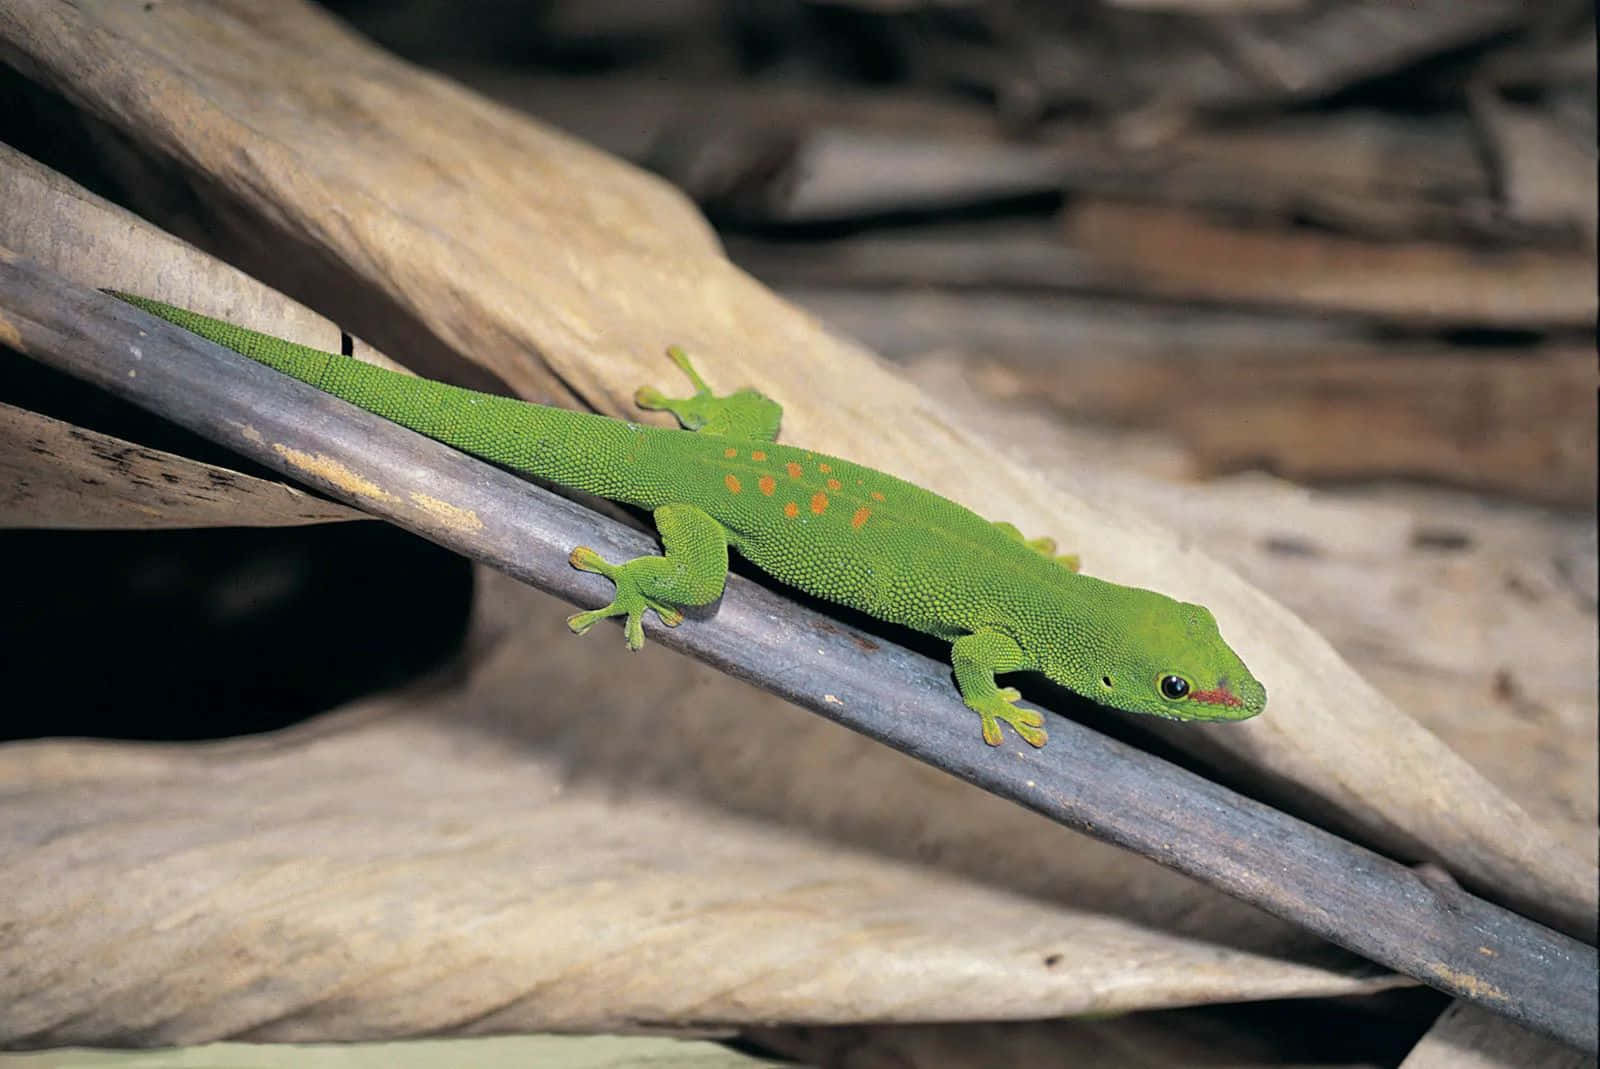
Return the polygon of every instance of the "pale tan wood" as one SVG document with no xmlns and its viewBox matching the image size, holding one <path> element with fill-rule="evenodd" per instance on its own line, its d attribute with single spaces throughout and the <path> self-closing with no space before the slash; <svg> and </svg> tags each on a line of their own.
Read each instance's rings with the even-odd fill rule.
<svg viewBox="0 0 1600 1069">
<path fill-rule="evenodd" d="M 782 1069 L 777 1063 L 743 1054 L 712 1042 L 693 1042 L 673 1038 L 543 1035 L 459 1040 L 409 1040 L 381 1043 L 264 1046 L 251 1044 L 217 1043 L 179 1049 L 131 1052 L 73 1048 L 27 1053 L 0 1053 L 0 1069 L 442 1069 L 453 1066 L 538 1066 L 542 1069 Z"/>
<path fill-rule="evenodd" d="M 1592 326 L 1596 320 L 1593 250 L 1489 249 L 1468 256 L 1452 245 L 1422 240 L 1389 245 L 1340 236 L 1280 229 L 1232 227 L 1184 210 L 1089 199 L 1074 205 L 1064 218 L 1067 244 L 1123 290 L 1167 298 L 1324 309 L 1345 314 L 1423 324 L 1536 328 L 1548 326 Z"/>
<path fill-rule="evenodd" d="M 345 351 L 339 325 L 290 300 L 238 269 L 204 253 L 123 208 L 109 202 L 5 145 L 0 143 L 0 245 L 74 281 L 97 288 L 113 288 L 181 306 L 281 338 L 334 353 Z M 395 370 L 406 370 L 361 339 L 350 338 L 349 353 L 359 359 Z"/>
<path fill-rule="evenodd" d="M 988 289 L 899 290 L 802 285 L 782 289 L 786 296 L 902 364 L 957 355 L 976 369 L 969 386 L 995 398 L 1048 405 L 1074 424 L 1136 430 L 1164 439 L 1182 454 L 1176 469 L 1190 479 L 1259 466 L 1295 479 L 1322 483 L 1402 478 L 1427 480 L 1565 508 L 1592 509 L 1596 490 L 1596 429 L 1592 394 L 1600 383 L 1592 350 L 1564 341 L 1521 347 L 1453 347 L 1437 343 L 1376 341 L 1355 325 L 1306 316 L 1268 316 L 1236 310 L 1159 309 L 1131 301 L 1062 296 L 1046 299 Z"/>
<path fill-rule="evenodd" d="M 1217 344 L 1195 353 L 1091 351 L 1050 363 L 998 353 L 981 359 L 983 388 L 994 395 L 1044 400 L 1077 420 L 1143 428 L 1180 441 L 1189 454 L 1191 475 L 1206 476 L 1260 465 L 1293 480 L 1324 483 L 1403 478 L 1429 480 L 1572 509 L 1592 509 L 1596 490 L 1596 443 L 1593 394 L 1600 383 L 1592 351 L 1573 345 L 1547 345 L 1535 348 L 1465 351 L 1435 346 L 1377 345 L 1305 338 L 1272 351 Z"/>
<path fill-rule="evenodd" d="M 744 219 L 765 223 L 849 219 L 879 211 L 927 209 L 1030 192 L 1101 193 L 1226 209 L 1230 214 L 1277 220 L 1296 213 L 1374 236 L 1503 234 L 1508 228 L 1489 210 L 1493 185 L 1469 122 L 1458 116 L 1405 117 L 1373 111 L 1338 111 L 1283 117 L 1253 116 L 1251 123 L 1212 126 L 1174 121 L 1158 138 L 1119 136 L 1099 119 L 1076 115 L 1046 118 L 1022 140 L 996 122 L 992 109 L 975 99 L 877 87 L 867 90 L 799 83 L 670 81 L 613 74 L 604 79 L 550 77 L 519 68 L 445 62 L 444 69 L 464 84 L 635 162 L 644 162 L 696 196 Z"/>
<path fill-rule="evenodd" d="M 367 518 L 355 509 L 315 497 L 295 487 L 167 453 L 0 403 L 0 527 L 72 529 L 148 529 L 232 526 L 290 526 Z"/>
<path fill-rule="evenodd" d="M 1523 105 L 1508 103 L 1483 85 L 1472 96 L 1473 110 L 1500 176 L 1507 213 L 1519 222 L 1538 228 L 1575 231 L 1583 236 L 1592 255 L 1600 228 L 1600 211 L 1594 196 L 1596 155 L 1594 142 L 1588 131 L 1568 130 L 1553 116 Z M 1595 82 L 1592 65 L 1588 82 Z M 1593 49 L 1589 49 L 1589 62 L 1593 63 Z"/>
<path fill-rule="evenodd" d="M 616 645 L 573 639 L 560 604 L 495 573 L 482 573 L 471 657 L 454 684 L 371 701 L 276 736 L 196 747 L 45 741 L 1 747 L 0 916 L 10 931 L 0 983 L 0 1036 L 6 1044 L 187 1044 L 225 1037 L 270 1042 L 555 1030 L 719 1029 L 760 1022 L 1032 1018 L 1206 1002 L 1359 993 L 1406 983 L 1287 924 L 1127 852 L 1074 833 L 652 644 L 618 671 Z"/>
<path fill-rule="evenodd" d="M 1596 1063 L 1593 1057 L 1534 1033 L 1480 1008 L 1457 1002 L 1450 1007 L 1401 1065 L 1401 1069 L 1560 1069 L 1583 1069 Z"/>
</svg>

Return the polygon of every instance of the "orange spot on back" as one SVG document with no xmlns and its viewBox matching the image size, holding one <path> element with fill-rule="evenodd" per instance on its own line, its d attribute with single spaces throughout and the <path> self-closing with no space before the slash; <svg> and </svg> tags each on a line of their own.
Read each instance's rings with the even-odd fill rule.
<svg viewBox="0 0 1600 1069">
<path fill-rule="evenodd" d="M 864 525 L 871 514 L 871 510 L 864 506 L 857 509 L 853 515 L 851 521 L 852 528 L 859 529 Z"/>
<path fill-rule="evenodd" d="M 725 476 L 724 481 L 725 485 L 730 492 L 737 495 L 741 490 L 741 484 L 738 478 L 734 475 L 730 473 Z"/>
<path fill-rule="evenodd" d="M 776 484 L 773 477 L 769 475 L 762 475 L 758 481 L 758 486 L 762 494 L 770 497 L 775 491 Z"/>
<path fill-rule="evenodd" d="M 737 450 L 734 448 L 729 448 L 724 450 L 724 458 L 731 459 L 737 456 Z"/>
<path fill-rule="evenodd" d="M 796 502 L 790 501 L 785 504 L 784 509 L 785 515 L 789 518 L 795 518 L 799 512 L 799 507 Z"/>
<path fill-rule="evenodd" d="M 790 462 L 786 464 L 786 470 L 789 476 L 793 479 L 800 479 L 804 471 L 799 464 L 794 462 Z"/>
<path fill-rule="evenodd" d="M 831 466 L 826 463 L 818 463 L 818 470 L 825 475 L 831 472 Z"/>
<path fill-rule="evenodd" d="M 810 508 L 813 514 L 821 515 L 827 508 L 829 504 L 829 500 L 825 494 L 820 491 L 811 497 Z"/>
<path fill-rule="evenodd" d="M 833 478 L 829 478 L 826 483 L 827 488 L 834 491 L 838 491 L 843 487 L 839 480 Z"/>
<path fill-rule="evenodd" d="M 875 490 L 870 493 L 870 495 L 875 501 L 882 502 L 886 499 L 881 492 Z"/>
<path fill-rule="evenodd" d="M 755 461 L 764 461 L 767 459 L 767 455 L 764 451 L 756 450 L 751 452 L 751 459 Z"/>
</svg>

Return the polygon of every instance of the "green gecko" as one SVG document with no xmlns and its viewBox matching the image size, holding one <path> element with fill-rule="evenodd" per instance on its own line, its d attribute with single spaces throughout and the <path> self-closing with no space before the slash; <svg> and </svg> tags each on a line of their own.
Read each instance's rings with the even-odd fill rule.
<svg viewBox="0 0 1600 1069">
<path fill-rule="evenodd" d="M 1116 709 L 1180 720 L 1243 720 L 1263 711 L 1266 691 L 1220 636 L 1214 616 L 1202 606 L 1077 574 L 1075 558 L 1056 558 L 1050 539 L 1026 540 L 1012 524 L 990 522 L 950 500 L 882 472 L 825 454 L 776 443 L 782 408 L 753 389 L 716 397 L 679 348 L 667 350 L 695 389 L 690 397 L 673 399 L 644 387 L 635 396 L 641 408 L 671 412 L 684 429 L 667 429 L 485 394 L 401 374 L 299 345 L 148 299 L 115 294 L 132 304 L 359 407 L 475 456 L 557 484 L 652 511 L 665 553 L 612 564 L 584 545 L 571 550 L 571 566 L 608 577 L 616 589 L 610 605 L 570 616 L 568 626 L 581 635 L 603 618 L 622 616 L 628 649 L 640 649 L 646 609 L 670 627 L 682 621 L 684 609 L 712 605 L 723 593 L 731 548 L 784 584 L 950 642 L 954 678 L 966 705 L 979 715 L 984 742 L 1000 746 L 1002 721 L 1035 748 L 1047 742 L 1042 714 L 1013 706 L 1020 692 L 996 684 L 995 675 L 1032 670 L 1084 697 Z"/>
</svg>

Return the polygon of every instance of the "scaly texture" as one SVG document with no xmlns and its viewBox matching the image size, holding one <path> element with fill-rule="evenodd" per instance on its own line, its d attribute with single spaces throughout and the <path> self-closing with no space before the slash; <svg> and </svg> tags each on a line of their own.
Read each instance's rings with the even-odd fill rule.
<svg viewBox="0 0 1600 1069">
<path fill-rule="evenodd" d="M 670 627 L 682 620 L 681 608 L 709 604 L 722 594 L 730 546 L 781 583 L 951 642 L 954 673 L 965 702 L 981 716 L 984 740 L 998 746 L 1004 721 L 1035 747 L 1047 741 L 1040 713 L 1013 707 L 1019 692 L 995 685 L 996 673 L 1035 671 L 1084 696 L 1122 710 L 1187 720 L 1238 720 L 1261 713 L 1266 691 L 1221 638 L 1210 611 L 1149 591 L 1080 576 L 1047 538 L 1029 542 L 1010 524 L 989 522 L 964 507 L 903 480 L 839 458 L 773 442 L 782 410 L 753 390 L 716 398 L 677 349 L 669 352 L 697 389 L 692 397 L 672 400 L 649 388 L 639 392 L 641 406 L 671 411 L 688 430 L 662 429 L 485 394 L 397 373 L 285 341 L 154 301 L 118 294 L 131 303 L 357 406 L 484 459 L 581 491 L 653 511 L 666 553 L 614 565 L 583 546 L 572 550 L 573 566 L 607 575 L 618 588 L 612 604 L 568 621 L 580 633 L 608 616 L 623 616 L 629 648 L 642 645 L 642 614 L 651 609 Z"/>
</svg>

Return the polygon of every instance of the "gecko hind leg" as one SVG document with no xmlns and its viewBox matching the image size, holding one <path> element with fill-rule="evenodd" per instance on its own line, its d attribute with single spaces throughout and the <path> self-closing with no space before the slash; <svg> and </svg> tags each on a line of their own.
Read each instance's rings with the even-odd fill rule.
<svg viewBox="0 0 1600 1069">
<path fill-rule="evenodd" d="M 1009 537 L 1024 543 L 1027 547 L 1044 556 L 1052 559 L 1067 570 L 1075 573 L 1080 570 L 1081 562 L 1079 555 L 1074 553 L 1056 555 L 1057 546 L 1055 540 L 1047 536 L 1032 539 L 1028 539 L 1015 525 L 1005 521 L 993 521 L 993 525 Z"/>
<path fill-rule="evenodd" d="M 653 387 L 641 387 L 636 391 L 635 402 L 641 409 L 670 411 L 685 429 L 718 436 L 765 441 L 776 441 L 782 416 L 781 405 L 755 390 L 747 388 L 723 397 L 716 396 L 694 368 L 685 352 L 679 346 L 670 346 L 666 352 L 690 381 L 696 392 L 687 398 L 669 398 Z"/>
<path fill-rule="evenodd" d="M 583 634 L 599 621 L 612 616 L 626 616 L 624 626 L 627 648 L 638 651 L 643 644 L 642 616 L 647 609 L 655 611 L 665 626 L 675 627 L 683 620 L 682 608 L 709 605 L 721 596 L 728 571 L 728 545 L 726 528 L 704 511 L 688 504 L 669 504 L 658 508 L 652 513 L 666 553 L 661 556 L 643 556 L 615 565 L 587 546 L 574 547 L 568 560 L 577 569 L 601 574 L 612 580 L 617 590 L 611 603 L 603 608 L 573 614 L 566 622 L 574 633 Z"/>
</svg>

